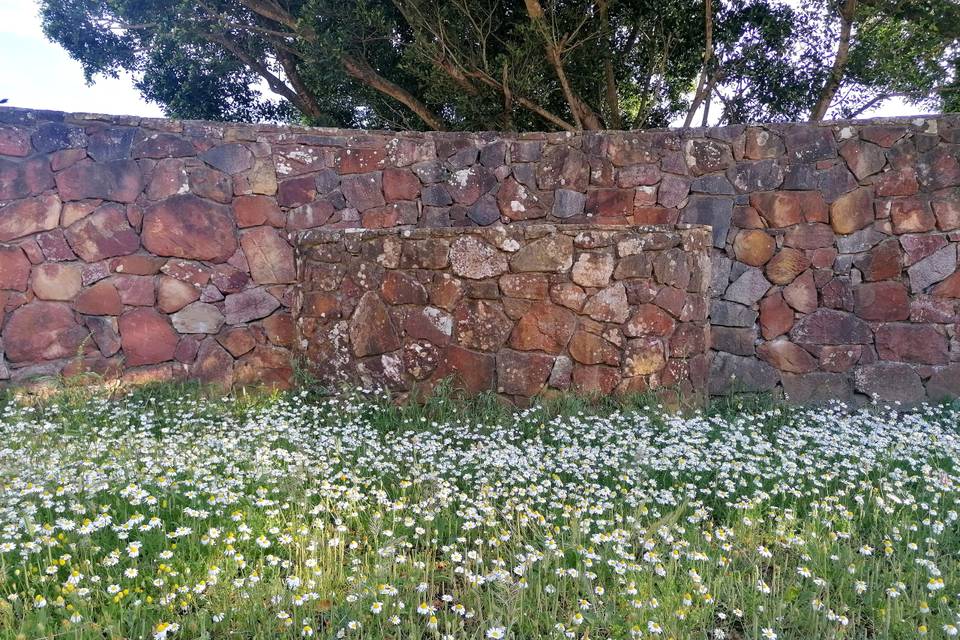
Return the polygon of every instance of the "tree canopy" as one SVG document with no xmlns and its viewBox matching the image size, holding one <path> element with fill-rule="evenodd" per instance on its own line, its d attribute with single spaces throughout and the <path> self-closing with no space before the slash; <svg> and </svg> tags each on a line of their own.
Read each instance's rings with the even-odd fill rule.
<svg viewBox="0 0 960 640">
<path fill-rule="evenodd" d="M 954 0 L 811 0 L 796 3 L 774 0 L 244 0 L 40 0 L 44 31 L 81 63 L 88 80 L 131 71 L 142 94 L 172 117 L 256 121 L 300 120 L 315 125 L 412 129 L 578 130 L 659 127 L 682 118 L 688 124 L 855 116 L 895 96 L 931 109 L 960 109 L 960 8 Z"/>
</svg>

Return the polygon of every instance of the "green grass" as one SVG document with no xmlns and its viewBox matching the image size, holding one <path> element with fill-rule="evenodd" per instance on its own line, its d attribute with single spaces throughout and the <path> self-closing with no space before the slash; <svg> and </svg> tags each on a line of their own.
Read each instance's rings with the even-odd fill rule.
<svg viewBox="0 0 960 640">
<path fill-rule="evenodd" d="M 786 407 L 768 396 L 725 398 L 702 410 L 669 411 L 649 396 L 620 400 L 563 395 L 518 411 L 491 394 L 462 399 L 445 387 L 422 403 L 398 405 L 383 395 L 354 392 L 327 397 L 307 388 L 284 394 L 251 394 L 228 398 L 196 384 L 163 384 L 114 395 L 71 384 L 49 398 L 0 396 L 0 638 L 389 638 L 798 638 L 950 638 L 958 623 L 960 408 L 942 405 L 901 413 L 886 407 L 801 409 Z"/>
</svg>

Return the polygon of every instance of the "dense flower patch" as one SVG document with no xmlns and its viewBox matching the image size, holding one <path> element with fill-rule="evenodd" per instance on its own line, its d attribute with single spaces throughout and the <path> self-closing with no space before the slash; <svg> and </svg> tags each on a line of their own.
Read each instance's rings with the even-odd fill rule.
<svg viewBox="0 0 960 640">
<path fill-rule="evenodd" d="M 270 638 L 281 637 L 412 638 L 895 638 L 956 636 L 960 625 L 959 517 L 960 411 L 943 408 L 901 414 L 875 408 L 868 411 L 772 409 L 672 417 L 657 409 L 549 412 L 536 408 L 517 413 L 396 408 L 375 395 L 356 394 L 320 401 L 298 394 L 243 406 L 224 400 L 139 396 L 122 401 L 101 399 L 7 407 L 0 420 L 0 638 Z"/>
</svg>

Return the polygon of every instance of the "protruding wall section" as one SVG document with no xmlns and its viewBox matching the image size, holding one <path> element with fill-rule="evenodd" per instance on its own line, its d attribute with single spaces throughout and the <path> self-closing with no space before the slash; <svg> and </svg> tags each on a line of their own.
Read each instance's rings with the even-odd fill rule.
<svg viewBox="0 0 960 640">
<path fill-rule="evenodd" d="M 550 389 L 602 393 L 673 390 L 684 396 L 705 395 L 709 362 L 708 308 L 710 228 L 686 225 L 643 227 L 532 224 L 503 227 L 360 231 L 309 231 L 299 237 L 298 290 L 295 307 L 297 349 L 317 379 L 332 386 L 348 383 L 381 386 L 397 391 L 428 388 L 447 376 L 471 392 L 491 390 L 522 400 Z"/>
</svg>

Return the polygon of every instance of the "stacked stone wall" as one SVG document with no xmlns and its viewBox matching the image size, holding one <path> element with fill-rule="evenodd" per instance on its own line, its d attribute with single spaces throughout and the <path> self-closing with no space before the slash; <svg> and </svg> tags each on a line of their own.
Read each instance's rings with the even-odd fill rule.
<svg viewBox="0 0 960 640">
<path fill-rule="evenodd" d="M 134 380 L 188 376 L 224 384 L 290 381 L 293 338 L 294 237 L 305 229 L 482 227 L 531 223 L 628 225 L 696 223 L 712 225 L 712 392 L 782 389 L 796 401 L 877 397 L 908 402 L 960 394 L 960 340 L 958 332 L 960 205 L 960 117 L 954 115 L 896 120 L 744 126 L 668 131 L 533 134 L 395 133 L 181 121 L 3 109 L 0 116 L 0 379 L 18 382 L 37 376 L 91 372 Z"/>
<path fill-rule="evenodd" d="M 708 305 L 710 228 L 692 225 L 643 227 L 532 224 L 491 227 L 361 231 L 311 231 L 299 237 L 299 282 L 295 308 L 298 350 L 315 378 L 333 388 L 349 383 L 401 391 L 426 390 L 448 377 L 472 392 L 491 390 L 522 401 L 552 389 L 604 394 L 670 390 L 686 398 L 705 394 L 709 363 Z"/>
</svg>

